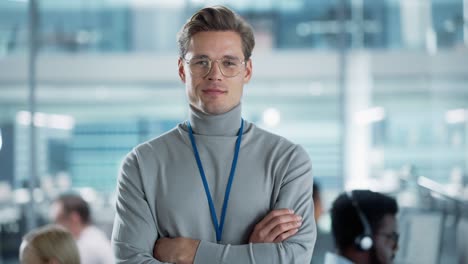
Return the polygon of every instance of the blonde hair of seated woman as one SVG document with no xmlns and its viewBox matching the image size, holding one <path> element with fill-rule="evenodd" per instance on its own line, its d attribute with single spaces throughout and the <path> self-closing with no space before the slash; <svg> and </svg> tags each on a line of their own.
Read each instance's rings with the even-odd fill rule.
<svg viewBox="0 0 468 264">
<path fill-rule="evenodd" d="M 61 226 L 55 225 L 50 225 L 33 230 L 24 236 L 20 249 L 20 264 L 80 264 L 79 252 L 75 241 L 71 233 Z"/>
</svg>

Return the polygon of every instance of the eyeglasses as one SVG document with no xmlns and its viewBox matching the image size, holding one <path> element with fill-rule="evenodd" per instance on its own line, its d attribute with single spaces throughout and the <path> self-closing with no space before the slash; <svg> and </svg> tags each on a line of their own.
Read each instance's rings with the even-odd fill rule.
<svg viewBox="0 0 468 264">
<path fill-rule="evenodd" d="M 396 232 L 392 232 L 390 233 L 378 233 L 377 235 L 383 236 L 387 239 L 391 240 L 396 243 L 398 243 L 400 234 Z"/>
<path fill-rule="evenodd" d="M 238 75 L 241 71 L 243 66 L 245 65 L 245 61 L 242 61 L 238 58 L 223 58 L 215 60 L 212 60 L 206 57 L 202 57 L 198 58 L 193 58 L 189 60 L 183 59 L 189 66 L 190 71 L 193 76 L 199 77 L 203 77 L 207 76 L 210 72 L 214 63 L 217 62 L 219 69 L 223 76 L 228 77 L 234 77 Z"/>
</svg>

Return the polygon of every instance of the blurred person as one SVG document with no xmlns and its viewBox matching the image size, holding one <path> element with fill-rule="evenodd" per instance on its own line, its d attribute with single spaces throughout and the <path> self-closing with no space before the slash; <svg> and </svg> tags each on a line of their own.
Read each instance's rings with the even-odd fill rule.
<svg viewBox="0 0 468 264">
<path fill-rule="evenodd" d="M 316 223 L 318 222 L 320 218 L 323 213 L 323 209 L 321 195 L 321 190 L 319 184 L 316 182 L 314 182 L 313 185 L 313 195 L 314 213 L 314 218 Z"/>
<path fill-rule="evenodd" d="M 321 188 L 318 182 L 314 181 L 313 186 L 313 193 L 314 215 L 315 221 L 317 224 L 317 237 L 311 262 L 311 264 L 323 264 L 324 262 L 326 252 L 332 250 L 334 246 L 333 245 L 333 239 L 330 232 L 326 230 L 329 228 L 324 228 L 319 224 L 322 216 L 324 214 L 322 200 Z"/>
<path fill-rule="evenodd" d="M 49 225 L 34 230 L 25 235 L 21 244 L 19 256 L 21 264 L 80 264 L 80 258 L 77 246 L 73 237 L 72 234 L 63 227 L 56 225 Z"/>
<path fill-rule="evenodd" d="M 332 231 L 337 249 L 337 254 L 327 252 L 325 259 L 325 264 L 348 264 L 352 263 L 361 264 L 392 264 L 398 248 L 398 241 L 399 235 L 397 229 L 397 222 L 396 215 L 398 211 L 398 206 L 396 200 L 383 194 L 366 190 L 356 190 L 354 191 L 342 193 L 333 203 L 331 211 L 332 225 Z"/>
<path fill-rule="evenodd" d="M 91 212 L 88 204 L 80 195 L 74 194 L 62 194 L 54 201 L 51 207 L 51 217 L 55 223 L 60 225 L 68 229 L 76 240 L 78 247 L 82 263 L 85 264 L 114 264 L 115 260 L 109 240 L 106 236 L 105 233 L 92 224 L 91 217 Z"/>
<path fill-rule="evenodd" d="M 118 180 L 116 212 L 112 241 L 118 263 L 244 263 L 270 264 L 281 263 L 310 263 L 316 237 L 313 213 L 311 161 L 303 148 L 281 137 L 268 132 L 243 119 L 241 113 L 241 99 L 244 85 L 249 82 L 252 75 L 251 53 L 255 42 L 252 28 L 242 18 L 225 6 L 205 7 L 195 13 L 183 27 L 178 36 L 179 49 L 178 74 L 185 87 L 189 105 L 189 119 L 161 136 L 142 144 L 129 153 L 123 162 Z"/>
</svg>

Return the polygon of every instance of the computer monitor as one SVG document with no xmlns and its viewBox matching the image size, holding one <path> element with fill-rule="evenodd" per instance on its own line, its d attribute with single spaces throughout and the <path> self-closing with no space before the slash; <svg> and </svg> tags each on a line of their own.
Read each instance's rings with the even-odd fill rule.
<svg viewBox="0 0 468 264">
<path fill-rule="evenodd" d="M 406 211 L 401 213 L 399 221 L 399 228 L 401 236 L 399 242 L 399 249 L 395 261 L 398 264 L 438 264 L 441 249 L 441 245 L 444 226 L 444 218 L 442 212 L 427 212 L 415 210 L 413 211 Z"/>
<path fill-rule="evenodd" d="M 459 222 L 457 229 L 457 240 L 456 238 L 457 246 L 457 256 L 458 262 L 456 263 L 463 264 L 468 264 L 468 218 L 466 217 L 462 219 Z"/>
</svg>

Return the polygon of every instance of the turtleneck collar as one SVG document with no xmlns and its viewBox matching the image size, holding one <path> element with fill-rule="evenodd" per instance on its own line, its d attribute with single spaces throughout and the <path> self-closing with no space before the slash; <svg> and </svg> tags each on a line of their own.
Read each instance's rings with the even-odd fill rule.
<svg viewBox="0 0 468 264">
<path fill-rule="evenodd" d="M 202 112 L 191 105 L 190 104 L 189 119 L 190 123 L 195 134 L 213 136 L 236 136 L 238 131 L 240 127 L 241 117 L 241 104 L 239 104 L 229 111 L 218 115 L 210 115 Z"/>
</svg>

